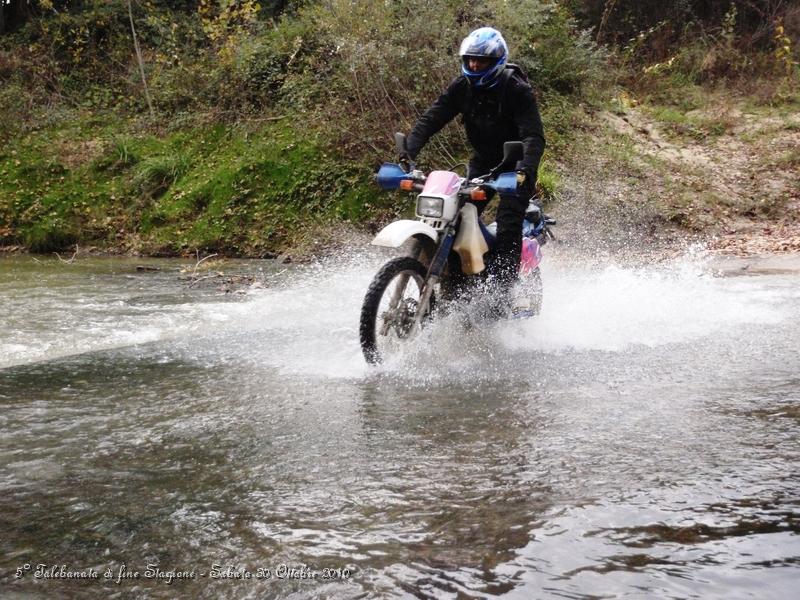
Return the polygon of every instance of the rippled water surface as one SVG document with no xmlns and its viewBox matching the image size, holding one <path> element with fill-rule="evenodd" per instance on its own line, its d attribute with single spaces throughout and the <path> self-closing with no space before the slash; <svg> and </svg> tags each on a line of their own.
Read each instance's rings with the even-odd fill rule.
<svg viewBox="0 0 800 600">
<path fill-rule="evenodd" d="M 440 320 L 399 357 L 376 369 L 365 366 L 358 347 L 357 322 L 361 296 L 382 258 L 371 256 L 288 269 L 266 262 L 223 266 L 256 274 L 263 287 L 226 295 L 207 283 L 191 287 L 180 278 L 188 263 L 148 261 L 160 271 L 136 271 L 142 261 L 85 259 L 69 264 L 28 257 L 0 258 L 0 597 L 7 598 L 635 598 L 793 598 L 800 572 L 800 273 L 748 269 L 725 278 L 693 258 L 647 267 L 579 267 L 552 256 L 544 268 L 545 306 L 540 318 L 466 331 L 456 317 Z M 98 573 L 97 580 L 57 578 L 61 570 Z M 186 572 L 188 579 L 171 579 L 170 571 Z M 39 563 L 50 577 L 34 576 Z"/>
</svg>

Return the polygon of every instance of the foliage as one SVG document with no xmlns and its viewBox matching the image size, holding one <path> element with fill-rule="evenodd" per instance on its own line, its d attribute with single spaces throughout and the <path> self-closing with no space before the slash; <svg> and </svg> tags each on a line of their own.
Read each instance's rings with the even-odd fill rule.
<svg viewBox="0 0 800 600">
<path fill-rule="evenodd" d="M 798 7 L 784 0 L 730 0 L 710 2 L 706 0 L 677 0 L 669 3 L 658 0 L 566 0 L 566 4 L 583 23 L 596 29 L 596 37 L 609 45 L 620 48 L 625 46 L 643 32 L 648 32 L 648 42 L 642 49 L 642 59 L 650 63 L 665 60 L 679 46 L 694 38 L 716 33 L 725 26 L 725 20 L 733 14 L 737 17 L 730 23 L 738 49 L 745 53 L 769 47 L 770 35 L 776 20 L 782 16 L 797 15 Z"/>
<path fill-rule="evenodd" d="M 791 78 L 796 74 L 798 63 L 793 57 L 792 40 L 787 34 L 782 19 L 777 19 L 773 36 L 774 48 L 774 56 L 777 69 L 785 74 L 787 78 Z"/>
<path fill-rule="evenodd" d="M 0 244 L 21 243 L 36 251 L 59 251 L 75 243 L 107 245 L 152 253 L 191 253 L 198 249 L 253 255 L 284 248 L 297 238 L 333 220 L 359 219 L 388 199 L 374 195 L 368 172 L 355 165 L 337 163 L 316 141 L 277 121 L 252 131 L 242 127 L 206 126 L 162 136 L 142 133 L 119 136 L 120 121 L 100 121 L 75 113 L 59 127 L 19 137 L 0 154 L 0 220 L 9 227 L 0 232 Z"/>
<path fill-rule="evenodd" d="M 697 86 L 730 85 L 745 93 L 756 94 L 768 103 L 787 101 L 791 97 L 798 71 L 791 37 L 786 34 L 780 17 L 768 22 L 756 19 L 757 27 L 752 21 L 743 23 L 759 6 L 762 14 L 776 14 L 780 4 L 750 2 L 745 7 L 739 2 L 725 3 L 725 12 L 713 11 L 709 13 L 719 17 L 719 21 L 700 20 L 696 13 L 689 11 L 693 16 L 677 35 L 669 22 L 662 21 L 639 33 L 627 42 L 617 56 L 627 74 L 627 83 L 642 96 L 648 96 L 656 101 L 685 106 L 696 94 L 692 89 Z M 800 7 L 794 12 L 788 8 L 785 15 L 795 14 L 800 26 Z M 664 40 L 666 34 L 674 41 L 664 44 L 656 40 Z"/>
<path fill-rule="evenodd" d="M 507 37 L 513 44 L 514 60 L 525 68 L 540 89 L 547 93 L 585 97 L 605 88 L 604 82 L 608 80 L 608 53 L 593 42 L 589 30 L 581 30 L 573 16 L 560 4 L 555 2 L 528 1 L 512 4 L 497 2 L 497 13 L 498 21 Z"/>
<path fill-rule="evenodd" d="M 15 135 L 19 133 L 21 123 L 24 121 L 24 117 L 32 108 L 31 96 L 19 81 L 14 81 L 13 83 L 9 83 L 0 88 L 0 106 L 2 106 L 2 111 L 0 111 L 0 141 L 6 141 Z"/>
<path fill-rule="evenodd" d="M 364 0 L 335 0 L 294 4 L 260 3 L 255 0 L 201 0 L 195 3 L 148 0 L 134 4 L 138 32 L 144 51 L 147 76 L 157 109 L 167 115 L 190 109 L 208 111 L 227 121 L 264 112 L 309 111 L 315 123 L 330 130 L 331 142 L 346 152 L 368 153 L 388 150 L 393 129 L 406 129 L 458 72 L 456 53 L 460 41 L 470 29 L 491 23 L 505 32 L 512 48 L 512 58 L 524 66 L 545 100 L 550 94 L 587 95 L 604 80 L 605 55 L 554 0 L 525 0 L 512 6 L 502 0 L 462 3 L 444 0 L 429 3 L 407 0 L 391 3 L 375 3 Z M 28 48 L 45 63 L 34 76 L 47 82 L 50 91 L 76 104 L 123 111 L 143 110 L 141 83 L 135 69 L 126 10 L 122 0 L 86 0 L 79 9 L 58 11 L 33 20 L 8 45 Z M 433 146 L 439 160 L 449 160 L 463 151 L 463 137 L 452 127 Z M 107 90 L 86 96 L 86 88 L 98 83 Z M 289 8 L 275 20 L 258 19 L 262 12 L 272 15 Z"/>
<path fill-rule="evenodd" d="M 527 0 L 511 4 L 501 1 L 459 3 L 443 1 L 425 4 L 411 1 L 392 3 L 337 0 L 312 7 L 303 15 L 316 24 L 317 35 L 328 40 L 323 46 L 332 50 L 335 61 L 325 58 L 323 65 L 330 65 L 329 101 L 323 111 L 325 124 L 340 147 L 360 156 L 392 155 L 392 132 L 409 130 L 416 119 L 459 72 L 458 49 L 461 40 L 471 29 L 489 24 L 503 31 L 511 47 L 511 60 L 520 63 L 527 72 L 544 105 L 561 94 L 588 99 L 591 90 L 600 85 L 603 78 L 604 55 L 556 2 Z M 454 124 L 434 138 L 421 159 L 433 165 L 447 165 L 463 160 L 467 151 L 459 128 Z"/>
<path fill-rule="evenodd" d="M 203 30 L 210 40 L 219 47 L 220 56 L 227 60 L 231 59 L 236 47 L 247 34 L 256 21 L 257 16 L 260 6 L 256 0 L 200 0 L 198 11 Z"/>
<path fill-rule="evenodd" d="M 377 205 L 368 185 L 374 164 L 393 157 L 392 133 L 407 130 L 459 71 L 458 45 L 475 26 L 493 25 L 503 32 L 510 46 L 511 60 L 524 68 L 537 92 L 549 147 L 540 171 L 540 184 L 545 195 L 559 197 L 559 162 L 588 127 L 591 113 L 616 94 L 615 82 L 628 83 L 639 96 L 670 105 L 656 116 L 673 135 L 703 138 L 728 132 L 729 121 L 684 117 L 702 101 L 701 87 L 734 81 L 758 87 L 765 103 L 788 102 L 797 95 L 799 10 L 780 0 L 737 0 L 715 3 L 693 0 L 665 3 L 652 0 L 451 0 L 374 2 L 363 0 L 135 0 L 131 6 L 157 118 L 147 116 L 125 0 L 18 0 L 4 4 L 0 41 L 0 211 L 0 242 L 23 242 L 37 249 L 57 248 L 79 238 L 114 245 L 119 238 L 140 240 L 143 248 L 175 252 L 201 247 L 238 253 L 258 252 L 284 245 L 311 219 L 363 218 Z M 433 139 L 421 157 L 424 167 L 444 167 L 464 160 L 469 152 L 459 125 L 454 122 Z M 398 201 L 383 195 L 381 203 Z"/>
</svg>

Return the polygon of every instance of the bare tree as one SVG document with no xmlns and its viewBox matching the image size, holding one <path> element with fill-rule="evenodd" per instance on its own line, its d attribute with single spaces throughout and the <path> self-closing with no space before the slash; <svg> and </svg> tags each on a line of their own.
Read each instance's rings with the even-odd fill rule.
<svg viewBox="0 0 800 600">
<path fill-rule="evenodd" d="M 610 16 L 616 4 L 616 0 L 606 0 L 605 6 L 598 29 L 596 35 L 595 39 L 597 43 L 601 43 L 603 34 L 607 23 Z"/>
<path fill-rule="evenodd" d="M 146 79 L 144 67 L 144 63 L 134 24 L 131 0 L 126 0 L 130 22 L 131 30 L 140 73 L 143 85 L 145 95 L 151 118 L 155 118 L 155 115 Z"/>
</svg>

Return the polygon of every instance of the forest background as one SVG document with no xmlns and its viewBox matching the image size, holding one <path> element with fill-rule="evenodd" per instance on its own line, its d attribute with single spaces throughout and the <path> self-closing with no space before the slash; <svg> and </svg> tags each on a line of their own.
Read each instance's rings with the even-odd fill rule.
<svg viewBox="0 0 800 600">
<path fill-rule="evenodd" d="M 497 26 L 509 43 L 512 61 L 524 67 L 537 92 L 549 143 L 538 182 L 548 210 L 561 216 L 569 239 L 585 240 L 598 235 L 650 242 L 699 237 L 721 252 L 800 251 L 800 3 L 788 0 L 566 0 L 398 1 L 335 0 L 0 0 L 0 248 L 46 252 L 77 248 L 155 255 L 186 255 L 213 252 L 234 256 L 273 256 L 281 252 L 316 253 L 346 240 L 353 232 L 368 233 L 413 208 L 408 196 L 379 192 L 371 178 L 380 162 L 395 160 L 391 134 L 407 130 L 459 71 L 457 52 L 462 37 L 480 25 Z M 454 122 L 432 141 L 420 157 L 422 168 L 447 168 L 468 154 L 461 127 Z"/>
</svg>

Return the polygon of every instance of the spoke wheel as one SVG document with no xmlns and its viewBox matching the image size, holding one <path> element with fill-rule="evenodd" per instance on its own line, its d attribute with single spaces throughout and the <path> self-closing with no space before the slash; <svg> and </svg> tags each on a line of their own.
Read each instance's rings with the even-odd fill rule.
<svg viewBox="0 0 800 600">
<path fill-rule="evenodd" d="M 423 264 L 417 260 L 409 257 L 399 257 L 388 262 L 378 271 L 370 285 L 363 302 L 360 319 L 360 340 L 363 354 L 368 363 L 377 364 L 392 353 L 396 352 L 410 339 L 415 335 L 418 311 L 427 271 Z M 432 295 L 425 315 L 430 314 L 433 304 Z"/>
</svg>

